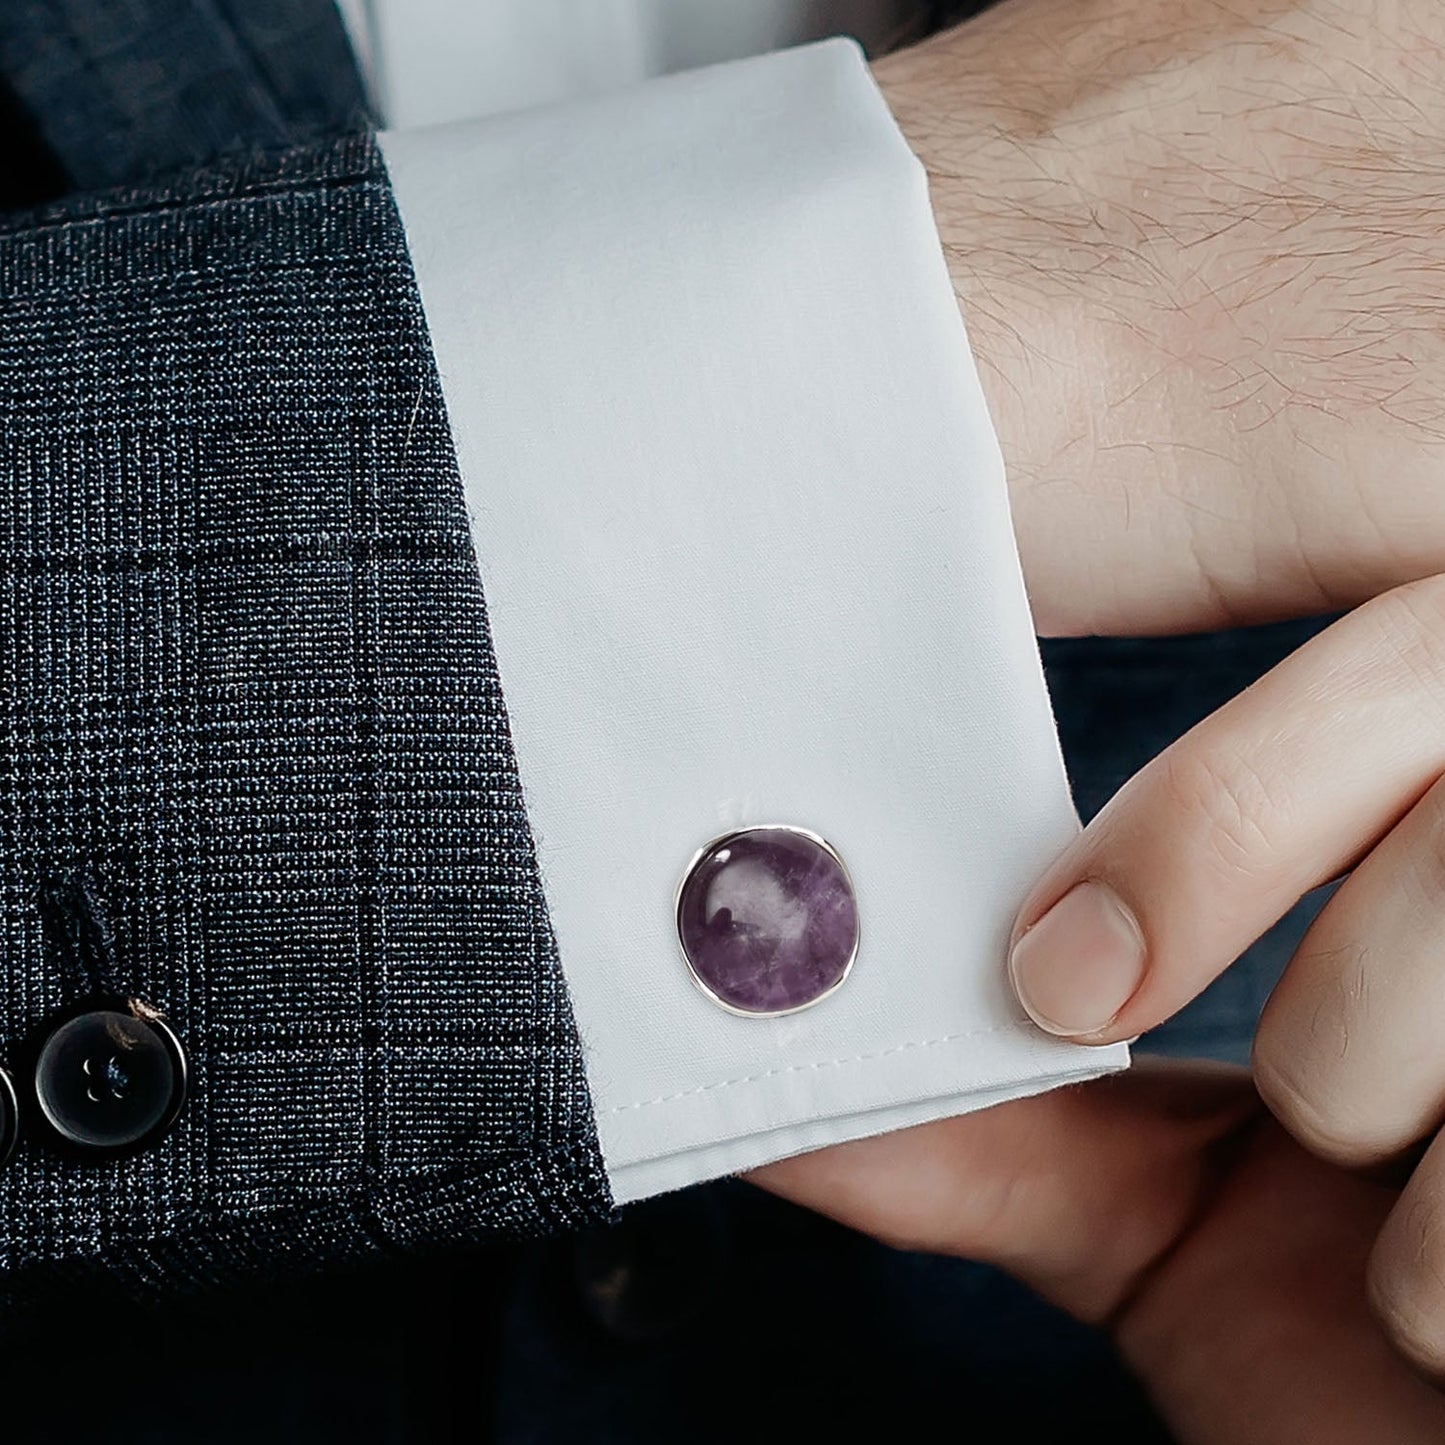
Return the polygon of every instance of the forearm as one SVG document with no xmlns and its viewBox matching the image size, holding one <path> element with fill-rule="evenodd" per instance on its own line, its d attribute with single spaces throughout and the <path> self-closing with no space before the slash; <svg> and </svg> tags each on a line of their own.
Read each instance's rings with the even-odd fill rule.
<svg viewBox="0 0 1445 1445">
<path fill-rule="evenodd" d="M 1081 508 L 1094 510 L 1091 530 L 1103 532 L 1099 498 L 1079 486 L 1094 473 L 1113 394 L 1129 367 L 1104 335 L 1109 309 L 1104 282 L 1125 283 L 1130 260 L 1106 241 L 1083 146 L 1059 135 L 1068 99 L 1045 80 L 1040 61 L 1051 53 L 1042 33 L 1057 5 L 1007 6 L 876 64 L 874 73 L 907 139 L 926 168 L 939 232 L 1005 458 L 1020 550 L 1039 629 L 1046 633 L 1107 630 L 1106 619 L 1073 608 L 1068 599 L 1095 593 L 1087 584 L 1071 588 L 1057 572 L 1056 534 L 1067 534 Z M 1093 558 L 1082 547 L 1074 555 L 1090 566 Z M 1117 493 L 1104 509 L 1126 504 Z"/>
<path fill-rule="evenodd" d="M 1019 0 L 876 65 L 877 80 L 929 174 L 938 222 L 1008 466 L 1016 529 L 1037 623 L 1043 632 L 1168 632 L 1350 606 L 1393 582 L 1438 571 L 1445 541 L 1427 519 L 1439 462 L 1438 306 L 1445 260 L 1428 109 L 1435 83 L 1414 57 L 1439 45 L 1445 25 L 1431 7 L 1410 2 L 1383 28 L 1365 3 L 1259 1 L 1227 16 L 1213 1 Z"/>
</svg>

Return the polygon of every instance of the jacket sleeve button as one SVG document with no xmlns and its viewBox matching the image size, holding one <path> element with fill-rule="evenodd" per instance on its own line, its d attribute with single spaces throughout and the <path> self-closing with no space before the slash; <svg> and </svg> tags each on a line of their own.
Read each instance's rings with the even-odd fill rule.
<svg viewBox="0 0 1445 1445">
<path fill-rule="evenodd" d="M 12 1078 L 6 1071 L 0 1068 L 0 1167 L 8 1161 L 19 1138 L 19 1115 L 17 1095 Z"/>
<path fill-rule="evenodd" d="M 119 1001 L 106 1001 L 69 1014 L 49 1027 L 35 1055 L 33 1086 L 38 1118 L 55 1143 L 93 1157 L 111 1157 L 140 1150 L 156 1142 L 172 1126 L 185 1100 L 187 1064 L 178 1038 L 162 1020 Z"/>
</svg>

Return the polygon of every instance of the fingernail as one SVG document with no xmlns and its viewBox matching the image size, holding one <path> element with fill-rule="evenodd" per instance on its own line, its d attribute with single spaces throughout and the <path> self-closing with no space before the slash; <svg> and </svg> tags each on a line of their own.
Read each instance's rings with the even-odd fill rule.
<svg viewBox="0 0 1445 1445">
<path fill-rule="evenodd" d="M 1017 940 L 1009 956 L 1010 973 L 1020 1002 L 1039 1027 L 1052 1034 L 1065 1037 L 1095 1034 L 1109 1025 L 1137 990 L 1145 971 L 1146 958 L 1143 935 L 1132 912 L 1110 887 L 1095 880 L 1075 885 Z"/>
</svg>

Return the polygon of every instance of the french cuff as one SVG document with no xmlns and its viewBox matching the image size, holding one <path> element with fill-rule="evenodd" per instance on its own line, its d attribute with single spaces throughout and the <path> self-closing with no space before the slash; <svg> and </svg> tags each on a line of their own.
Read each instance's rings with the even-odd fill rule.
<svg viewBox="0 0 1445 1445">
<path fill-rule="evenodd" d="M 1005 983 L 1004 951 L 1011 918 L 1032 879 L 1077 831 L 1011 533 L 1002 464 L 931 217 L 925 181 L 853 45 L 840 41 L 661 79 L 599 99 L 383 138 L 449 409 L 545 893 L 581 1032 L 602 1147 L 617 1200 L 626 1201 L 840 1141 L 957 1114 L 1124 1067 L 1124 1048 L 1083 1049 L 1044 1036 L 1025 1019 Z M 839 866 L 820 890 L 763 843 L 808 839 Z M 857 953 L 841 968 L 851 907 Z"/>
</svg>

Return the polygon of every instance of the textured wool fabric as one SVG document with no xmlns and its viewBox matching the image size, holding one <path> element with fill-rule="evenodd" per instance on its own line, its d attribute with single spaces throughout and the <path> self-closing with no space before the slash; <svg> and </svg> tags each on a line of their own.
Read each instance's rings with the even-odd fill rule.
<svg viewBox="0 0 1445 1445">
<path fill-rule="evenodd" d="M 117 1162 L 80 1164 L 27 1141 L 0 1177 L 0 1267 L 12 1296 L 46 1291 L 55 1273 L 109 1272 L 139 1290 L 580 1223 L 606 1211 L 607 1196 L 573 1024 L 536 871 L 442 399 L 393 201 L 372 139 L 361 136 L 208 169 L 166 188 L 110 193 L 8 223 L 0 236 L 0 1054 L 14 1064 L 27 1034 L 90 987 L 43 921 L 45 898 L 82 876 L 106 908 L 119 986 L 166 1013 L 190 1053 L 192 1098 L 176 1129 L 154 1150 Z"/>
</svg>

